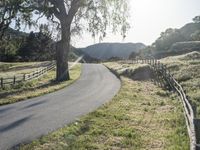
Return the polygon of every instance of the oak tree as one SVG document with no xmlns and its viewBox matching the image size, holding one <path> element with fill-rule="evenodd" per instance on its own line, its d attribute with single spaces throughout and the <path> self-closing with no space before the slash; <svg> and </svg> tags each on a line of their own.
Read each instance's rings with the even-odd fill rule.
<svg viewBox="0 0 200 150">
<path fill-rule="evenodd" d="M 101 39 L 105 37 L 108 30 L 112 29 L 113 32 L 118 32 L 119 30 L 124 38 L 129 27 L 128 18 L 128 0 L 3 0 L 4 2 L 0 2 L 0 18 L 2 18 L 0 24 L 1 24 L 0 29 L 1 30 L 1 26 L 5 26 L 9 24 L 13 19 L 19 26 L 21 22 L 22 23 L 27 23 L 27 21 L 29 25 L 36 23 L 31 20 L 33 14 L 41 16 L 39 18 L 44 16 L 50 21 L 58 24 L 57 28 L 60 32 L 60 38 L 57 43 L 56 50 L 57 69 L 56 74 L 57 81 L 62 81 L 70 79 L 68 68 L 68 56 L 70 48 L 70 43 L 71 35 L 76 34 L 80 34 L 83 29 L 91 33 L 93 37 L 97 36 Z"/>
</svg>

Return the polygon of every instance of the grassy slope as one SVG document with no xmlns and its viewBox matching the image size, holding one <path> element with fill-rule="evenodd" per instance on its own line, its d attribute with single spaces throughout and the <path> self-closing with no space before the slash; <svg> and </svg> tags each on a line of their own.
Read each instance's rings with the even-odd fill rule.
<svg viewBox="0 0 200 150">
<path fill-rule="evenodd" d="M 31 81 L 26 82 L 22 84 L 16 85 L 14 88 L 10 89 L 9 87 L 4 89 L 3 91 L 1 88 L 0 93 L 0 105 L 4 105 L 7 104 L 12 103 L 30 98 L 53 92 L 62 88 L 63 88 L 72 83 L 80 77 L 81 69 L 81 65 L 79 64 L 70 70 L 71 80 L 60 83 L 55 82 L 54 80 L 56 75 L 55 70 L 53 70 L 49 72 L 45 75 L 37 79 L 35 79 Z"/>
<path fill-rule="evenodd" d="M 192 105 L 196 105 L 197 107 L 197 116 L 199 119 L 200 115 L 200 53 L 198 52 L 194 52 L 178 56 L 170 57 L 160 60 L 167 65 L 167 66 L 171 71 L 174 75 L 174 76 L 181 84 L 186 91 L 187 94 L 192 103 Z"/>
<path fill-rule="evenodd" d="M 0 62 L 0 77 L 6 78 L 9 77 L 13 77 L 15 75 L 25 74 L 30 73 L 37 70 L 38 69 L 40 69 L 45 68 L 43 67 L 47 65 L 52 62 L 48 61 L 44 61 L 46 62 L 28 62 L 12 63 L 8 63 Z"/>
<path fill-rule="evenodd" d="M 189 140 L 187 135 L 184 117 L 182 111 L 182 105 L 175 96 L 167 93 L 153 84 L 149 81 L 140 82 L 131 80 L 122 76 L 122 87 L 119 93 L 114 97 L 112 101 L 106 104 L 95 111 L 83 117 L 72 124 L 56 131 L 35 141 L 30 144 L 22 146 L 21 149 L 28 149 L 26 150 L 35 149 L 39 150 L 58 149 L 74 150 L 81 149 L 114 149 L 118 150 L 125 149 L 174 149 L 179 150 L 189 149 Z M 120 66 L 119 64 L 114 64 L 115 67 Z"/>
<path fill-rule="evenodd" d="M 29 72 L 39 68 L 39 66 L 44 64 L 46 63 L 50 63 L 50 60 L 49 62 L 47 61 L 45 62 L 26 62 L 14 63 L 10 63 L 0 62 L 0 76 L 2 77 L 6 76 L 4 77 L 10 76 L 14 74 L 25 73 L 29 73 Z M 25 69 L 22 68 L 27 68 Z"/>
<path fill-rule="evenodd" d="M 18 63 L 14 63 L 0 62 L 0 70 L 5 71 L 10 70 L 8 69 L 15 68 L 21 66 L 31 66 L 39 63 L 41 62 L 29 62 L 21 63 L 23 62 Z"/>
</svg>

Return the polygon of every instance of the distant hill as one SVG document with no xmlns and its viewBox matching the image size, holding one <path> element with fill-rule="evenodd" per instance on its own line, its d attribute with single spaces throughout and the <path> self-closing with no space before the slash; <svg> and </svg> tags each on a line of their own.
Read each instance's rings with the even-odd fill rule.
<svg viewBox="0 0 200 150">
<path fill-rule="evenodd" d="M 83 57 L 82 63 L 83 62 L 92 63 L 100 61 L 97 59 L 92 57 L 86 53 L 82 51 L 82 50 L 78 48 L 72 47 L 70 52 L 69 55 L 69 60 L 72 61 L 76 61 L 79 57 Z"/>
<path fill-rule="evenodd" d="M 127 59 L 132 52 L 139 52 L 139 50 L 145 48 L 146 46 L 144 44 L 140 43 L 99 43 L 101 44 L 97 44 L 89 46 L 85 48 L 82 48 L 81 50 L 92 57 L 95 58 L 102 60 L 107 60 L 113 58 L 123 58 Z"/>
</svg>

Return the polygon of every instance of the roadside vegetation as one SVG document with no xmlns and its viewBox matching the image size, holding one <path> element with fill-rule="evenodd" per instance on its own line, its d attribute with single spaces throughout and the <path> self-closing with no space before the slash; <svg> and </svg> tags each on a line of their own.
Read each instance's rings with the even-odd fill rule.
<svg viewBox="0 0 200 150">
<path fill-rule="evenodd" d="M 194 107 L 196 107 L 197 111 L 197 116 L 199 119 L 200 115 L 200 52 L 193 52 L 186 54 L 172 57 L 168 57 L 161 60 L 161 62 L 162 62 L 167 65 L 167 66 L 170 70 L 174 76 L 183 87 L 186 91 L 186 93 L 189 97 L 189 99 Z"/>
<path fill-rule="evenodd" d="M 20 150 L 28 150 L 35 149 L 39 150 L 58 149 L 74 150 L 79 149 L 114 149 L 118 150 L 125 149 L 164 149 L 189 150 L 189 141 L 183 113 L 182 105 L 176 95 L 165 91 L 155 85 L 150 81 L 137 81 L 121 76 L 122 86 L 120 91 L 113 99 L 113 100 L 107 103 L 93 112 L 85 116 L 71 124 L 47 135 L 29 144 L 20 146 Z M 123 69 L 122 64 L 114 63 L 107 63 L 106 65 L 116 71 L 121 67 Z M 138 66 L 131 65 L 135 69 L 142 66 Z M 129 65 L 124 63 L 124 66 L 131 66 Z"/>
<path fill-rule="evenodd" d="M 63 88 L 72 83 L 80 77 L 81 71 L 81 64 L 79 64 L 70 69 L 70 72 L 71 78 L 69 81 L 65 81 L 60 83 L 55 81 L 56 73 L 55 69 L 50 71 L 46 74 L 39 78 L 28 81 L 21 83 L 17 84 L 13 87 L 7 86 L 2 89 L 0 89 L 0 105 L 3 105 L 12 103 L 30 98 L 35 97 L 52 92 L 56 91 Z M 29 65 L 28 68 L 20 70 L 21 69 L 17 68 L 19 69 L 17 73 L 28 73 L 36 69 L 33 67 L 32 69 Z M 15 71 L 8 71 L 7 74 L 9 75 L 13 75 L 13 73 L 16 73 Z M 17 66 L 25 67 L 25 66 L 17 64 Z M 5 73 L 7 72 L 1 72 L 0 75 Z"/>
</svg>

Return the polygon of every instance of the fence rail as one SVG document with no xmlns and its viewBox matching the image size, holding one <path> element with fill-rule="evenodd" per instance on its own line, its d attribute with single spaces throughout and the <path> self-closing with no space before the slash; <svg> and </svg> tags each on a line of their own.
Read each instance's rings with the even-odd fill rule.
<svg viewBox="0 0 200 150">
<path fill-rule="evenodd" d="M 197 144 L 200 139 L 200 120 L 194 117 L 197 115 L 195 114 L 193 109 L 189 101 L 185 91 L 181 85 L 176 80 L 164 64 L 160 63 L 161 62 L 155 59 L 134 59 L 136 60 L 131 60 L 121 61 L 123 62 L 131 64 L 141 63 L 144 64 L 149 64 L 155 75 L 156 76 L 159 78 L 163 79 L 164 83 L 165 81 L 165 87 L 166 85 L 177 92 L 183 104 L 184 110 L 184 114 L 186 122 L 188 133 L 190 140 L 190 149 L 192 150 L 196 150 L 200 149 L 200 145 L 198 144 Z"/>
<path fill-rule="evenodd" d="M 55 63 L 53 63 L 41 69 L 39 69 L 30 73 L 19 75 L 14 75 L 13 77 L 3 78 L 4 77 L 0 78 L 0 88 L 4 88 L 7 84 L 8 85 L 12 86 L 17 84 L 23 82 L 34 79 L 38 78 L 45 74 L 51 70 L 55 68 Z"/>
</svg>

